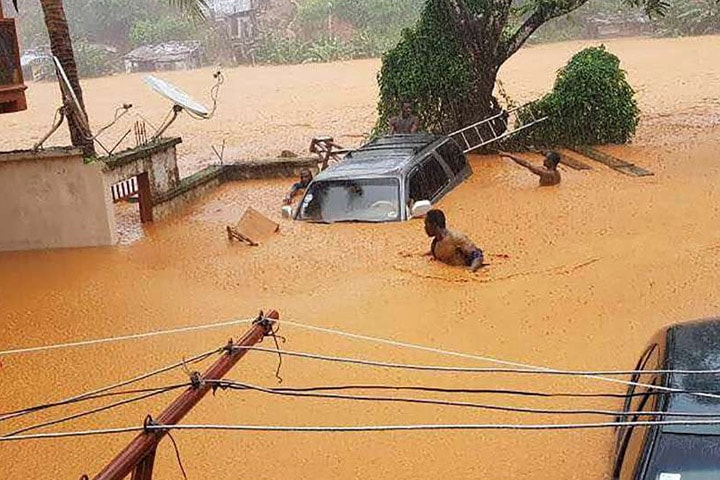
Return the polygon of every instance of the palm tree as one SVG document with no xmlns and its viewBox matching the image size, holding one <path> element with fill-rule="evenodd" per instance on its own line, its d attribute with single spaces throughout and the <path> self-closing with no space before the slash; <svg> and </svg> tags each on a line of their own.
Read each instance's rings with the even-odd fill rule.
<svg viewBox="0 0 720 480">
<path fill-rule="evenodd" d="M 52 54 L 58 59 L 67 76 L 70 85 L 74 91 L 81 108 L 86 111 L 78 75 L 71 38 L 62 0 L 40 0 L 43 12 L 45 24 L 48 32 Z M 85 156 L 91 156 L 95 155 L 93 140 L 87 137 L 77 118 L 72 114 L 67 116 L 72 145 L 81 148 Z M 188 15 L 195 18 L 203 18 L 207 10 L 206 0 L 165 0 L 183 11 Z M 13 0 L 13 4 L 17 12 L 17 0 Z"/>
<path fill-rule="evenodd" d="M 80 107 L 86 111 L 79 79 L 68 25 L 63 6 L 62 0 L 40 0 L 43 12 L 44 18 L 50 41 L 51 50 L 53 54 L 59 61 L 77 98 Z M 67 118 L 70 132 L 72 145 L 81 148 L 85 156 L 91 156 L 95 154 L 93 140 L 88 138 L 75 115 L 69 114 Z"/>
</svg>

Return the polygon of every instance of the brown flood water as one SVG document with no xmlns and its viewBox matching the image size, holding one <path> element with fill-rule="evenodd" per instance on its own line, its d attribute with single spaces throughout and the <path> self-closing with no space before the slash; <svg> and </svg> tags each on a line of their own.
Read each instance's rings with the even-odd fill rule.
<svg viewBox="0 0 720 480">
<path fill-rule="evenodd" d="M 657 173 L 655 177 L 629 178 L 599 165 L 587 173 L 563 168 L 564 184 L 541 191 L 524 171 L 495 157 L 472 158 L 475 175 L 441 202 L 452 226 L 469 234 L 490 256 L 492 265 L 477 275 L 437 265 L 420 256 L 428 247 L 420 221 L 380 225 L 309 225 L 279 219 L 278 202 L 288 182 L 254 181 L 224 186 L 174 220 L 142 228 L 142 239 L 107 248 L 0 254 L 0 350 L 133 333 L 254 316 L 258 309 L 277 308 L 287 320 L 516 361 L 568 369 L 631 368 L 649 337 L 664 324 L 720 313 L 720 235 L 717 228 L 720 217 L 720 132 L 717 103 L 720 86 L 719 37 L 677 40 L 626 40 L 609 42 L 638 87 L 645 116 L 635 145 L 607 149 Z M 612 431 L 564 432 L 449 432 L 322 434 L 179 432 L 175 434 L 189 478 L 371 478 L 606 479 Z M 280 134 L 299 151 L 314 132 L 359 132 L 369 129 L 375 94 L 373 79 L 378 63 L 368 61 L 330 65 L 230 70 L 225 94 L 237 81 L 236 110 L 198 130 L 180 126 L 191 154 L 200 152 L 202 136 L 228 130 L 242 155 L 274 151 L 269 138 Z M 241 326 L 81 348 L 2 357 L 0 413 L 107 385 L 218 346 L 246 330 Z M 427 423 L 562 423 L 601 420 L 597 417 L 540 416 L 403 404 L 294 399 L 249 392 L 216 392 L 190 414 L 184 423 L 283 425 L 365 425 Z M 403 372 L 285 358 L 282 367 L 283 386 L 350 384 L 397 384 L 457 387 L 620 392 L 622 387 L 582 379 Z M 134 435 L 122 435 L 0 444 L 0 478 L 76 478 L 97 473 Z M 400 362 L 477 366 L 488 364 L 336 337 L 286 326 L 286 349 Z M 530 98 L 550 87 L 553 73 L 581 43 L 526 48 L 503 72 L 508 90 Z M 281 233 L 259 248 L 228 244 L 223 228 L 251 205 L 280 222 Z M 76 430 L 140 424 L 147 413 L 158 414 L 175 396 L 169 394 L 43 431 Z M 620 408 L 610 400 L 536 399 L 457 394 L 459 400 L 541 408 Z M 229 376 L 240 381 L 274 387 L 277 356 L 252 351 Z M 42 130 L 42 107 L 32 96 L 53 93 L 47 85 L 31 90 L 32 111 L 0 120 L 17 122 L 0 141 L 0 146 L 18 145 L 31 132 Z M 130 88 L 132 76 L 87 81 L 88 97 L 95 99 Z M 157 452 L 156 479 L 181 478 L 172 447 L 166 440 Z M 82 405 L 0 424 L 2 432 L 87 408 Z M 179 84 L 204 85 L 204 71 L 174 75 Z M 186 380 L 179 370 L 144 384 L 165 385 Z M 339 95 L 317 101 L 314 96 L 335 83 Z M 278 127 L 280 121 L 298 124 L 303 117 L 311 127 Z M 190 171 L 204 162 L 193 158 L 184 166 Z M 250 104 L 256 115 L 245 116 Z"/>
</svg>

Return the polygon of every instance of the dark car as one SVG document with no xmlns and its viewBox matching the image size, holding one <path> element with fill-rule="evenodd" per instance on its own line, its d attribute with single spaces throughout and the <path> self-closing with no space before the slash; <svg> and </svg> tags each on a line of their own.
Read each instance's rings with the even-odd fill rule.
<svg viewBox="0 0 720 480">
<path fill-rule="evenodd" d="M 628 426 L 620 427 L 617 432 L 616 452 L 612 478 L 622 480 L 720 480 L 720 424 L 696 425 Z M 633 382 L 667 387 L 683 391 L 678 393 L 654 390 L 639 386 L 629 386 L 624 407 L 624 412 L 669 412 L 689 414 L 718 414 L 717 418 L 674 416 L 649 417 L 640 415 L 625 417 L 626 421 L 703 421 L 720 420 L 720 398 L 692 395 L 699 393 L 720 394 L 720 375 L 700 373 L 645 374 L 641 373 L 630 378 Z M 658 333 L 639 360 L 636 370 L 670 370 L 677 371 L 720 370 L 720 318 L 670 326 Z"/>
<path fill-rule="evenodd" d="M 466 156 L 454 140 L 448 137 L 425 134 L 383 136 L 347 154 L 341 162 L 326 169 L 316 176 L 308 187 L 294 215 L 296 219 L 324 222 L 353 221 L 376 222 L 400 221 L 425 214 L 429 207 L 472 174 Z"/>
</svg>

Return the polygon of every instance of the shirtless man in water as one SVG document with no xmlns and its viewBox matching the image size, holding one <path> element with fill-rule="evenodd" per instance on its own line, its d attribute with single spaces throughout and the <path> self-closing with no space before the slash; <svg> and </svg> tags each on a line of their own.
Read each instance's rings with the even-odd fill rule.
<svg viewBox="0 0 720 480">
<path fill-rule="evenodd" d="M 433 238 L 429 255 L 438 260 L 449 265 L 469 267 L 472 272 L 475 272 L 483 266 L 484 256 L 482 251 L 464 234 L 447 229 L 445 215 L 441 210 L 433 209 L 428 212 L 425 218 L 425 230 L 428 236 Z"/>
<path fill-rule="evenodd" d="M 557 167 L 560 162 L 560 155 L 556 152 L 552 151 L 547 153 L 542 167 L 538 167 L 523 159 L 504 152 L 500 152 L 501 156 L 511 159 L 516 163 L 526 168 L 535 174 L 539 176 L 539 186 L 551 186 L 558 185 L 561 181 L 560 173 L 557 169 Z"/>
</svg>

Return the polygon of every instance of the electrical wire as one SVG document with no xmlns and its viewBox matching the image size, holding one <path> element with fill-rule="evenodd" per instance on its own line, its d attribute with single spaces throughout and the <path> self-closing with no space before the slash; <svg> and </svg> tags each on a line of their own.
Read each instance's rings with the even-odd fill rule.
<svg viewBox="0 0 720 480">
<path fill-rule="evenodd" d="M 335 391 L 358 390 L 383 390 L 406 391 L 415 391 L 439 393 L 478 394 L 487 394 L 517 396 L 548 398 L 605 398 L 622 399 L 642 396 L 655 395 L 661 395 L 661 392 L 637 392 L 629 394 L 615 393 L 580 393 L 560 392 L 556 393 L 520 390 L 496 389 L 447 388 L 420 386 L 371 385 L 335 385 L 331 386 L 291 387 L 273 388 L 277 391 L 297 392 Z M 710 393 L 720 393 L 720 392 L 707 392 Z"/>
<path fill-rule="evenodd" d="M 289 392 L 282 389 L 267 388 L 245 383 L 226 380 L 213 381 L 208 379 L 207 383 L 223 388 L 242 390 L 252 390 L 264 393 L 283 396 L 313 398 L 334 399 L 364 401 L 407 403 L 459 407 L 518 413 L 557 415 L 602 415 L 616 417 L 627 417 L 642 416 L 655 417 L 659 416 L 668 417 L 678 417 L 717 418 L 720 422 L 720 413 L 690 413 L 650 411 L 646 412 L 630 411 L 625 412 L 604 410 L 584 409 L 565 410 L 561 409 L 540 409 L 521 407 L 513 407 L 489 404 L 403 397 L 342 395 L 338 394 L 303 392 Z"/>
<path fill-rule="evenodd" d="M 383 362 L 370 360 L 325 355 L 283 350 L 282 355 L 334 362 L 347 363 L 390 368 L 413 370 L 465 373 L 486 373 L 550 375 L 569 376 L 625 375 L 642 374 L 652 375 L 659 374 L 700 375 L 720 375 L 720 370 L 602 370 L 598 371 L 592 370 L 584 371 L 562 370 L 511 369 L 507 368 L 456 367 L 429 365 L 407 364 Z M 234 346 L 233 349 L 244 350 L 252 350 L 276 354 L 278 350 L 264 347 L 250 346 Z"/>
<path fill-rule="evenodd" d="M 182 387 L 189 386 L 189 381 L 187 383 L 156 390 L 156 391 L 147 393 L 109 404 L 104 406 L 70 415 L 57 419 L 29 426 L 20 428 L 3 436 L 12 436 L 46 427 L 63 423 L 76 419 L 116 408 L 124 405 L 133 403 L 175 390 Z"/>
<path fill-rule="evenodd" d="M 720 420 L 684 420 L 676 421 L 645 421 L 545 424 L 425 424 L 391 425 L 339 426 L 274 426 L 252 425 L 221 425 L 203 424 L 165 425 L 159 424 L 151 425 L 77 431 L 72 431 L 21 435 L 10 437 L 0 437 L 0 442 L 20 441 L 42 439 L 52 439 L 146 431 L 199 430 L 274 432 L 293 432 L 302 433 L 319 432 L 326 433 L 359 432 L 466 430 L 539 430 L 543 431 L 558 430 L 593 429 L 644 426 L 716 426 L 720 425 Z"/>
<path fill-rule="evenodd" d="M 86 346 L 123 341 L 127 340 L 147 338 L 156 336 L 190 332 L 201 330 L 219 328 L 241 324 L 251 324 L 256 319 L 240 319 L 223 322 L 208 324 L 183 327 L 128 335 L 90 340 L 48 345 L 14 349 L 0 351 L 0 356 L 6 355 L 37 352 L 42 352 L 50 350 L 66 348 Z"/>
<path fill-rule="evenodd" d="M 186 365 L 199 362 L 217 353 L 223 351 L 224 347 L 209 351 L 153 371 L 146 373 L 140 375 L 124 381 L 61 400 L 53 402 L 38 405 L 19 410 L 0 416 L 0 422 L 42 410 L 83 401 L 92 396 L 103 393 L 147 379 Z"/>
<path fill-rule="evenodd" d="M 503 360 L 491 357 L 458 352 L 393 340 L 351 333 L 338 330 L 284 320 L 277 322 L 281 325 L 287 325 L 314 331 L 326 333 L 359 340 L 418 350 L 450 356 L 476 360 L 543 372 L 563 371 L 542 366 Z M 701 392 L 690 392 L 680 389 L 658 386 L 650 384 L 617 379 L 599 375 L 577 375 L 581 377 L 601 381 L 639 387 L 649 388 L 674 393 L 687 393 L 696 396 L 709 398 L 720 399 L 720 395 Z"/>
<path fill-rule="evenodd" d="M 398 431 L 441 430 L 560 430 L 583 429 L 613 428 L 635 426 L 683 426 L 698 425 L 715 426 L 720 425 L 720 420 L 690 420 L 686 421 L 643 421 L 621 422 L 574 423 L 564 424 L 429 424 L 395 425 L 353 426 L 272 426 L 250 425 L 155 425 L 147 426 L 148 430 L 216 430 L 239 431 L 274 432 L 365 432 Z"/>
</svg>

